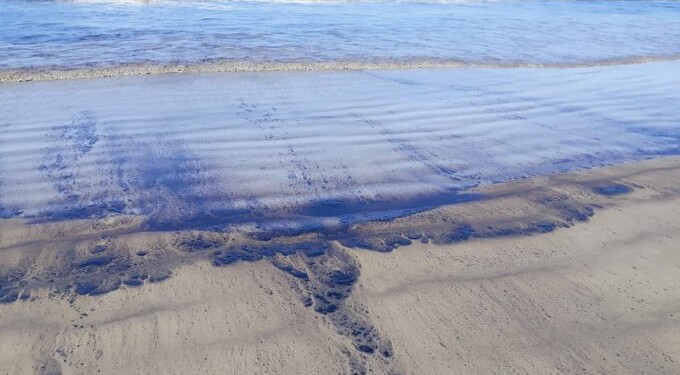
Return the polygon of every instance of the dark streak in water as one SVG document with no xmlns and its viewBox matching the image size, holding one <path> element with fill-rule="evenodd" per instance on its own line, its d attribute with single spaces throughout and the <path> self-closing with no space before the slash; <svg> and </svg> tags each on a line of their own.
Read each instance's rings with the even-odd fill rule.
<svg viewBox="0 0 680 375">
<path fill-rule="evenodd" d="M 425 195 L 388 200 L 362 200 L 330 199 L 313 202 L 306 206 L 299 207 L 298 214 L 315 217 L 337 217 L 344 218 L 360 216 L 369 217 L 373 220 L 388 220 L 409 215 L 415 213 L 446 205 L 457 204 L 478 200 L 483 198 L 481 194 L 465 193 L 460 193 L 456 191 L 448 191 L 437 194 Z"/>
<path fill-rule="evenodd" d="M 388 140 L 395 148 L 397 150 L 404 154 L 408 159 L 419 162 L 425 165 L 438 175 L 444 176 L 455 181 L 459 181 L 460 179 L 455 170 L 448 166 L 431 160 L 436 156 L 429 151 L 429 155 L 419 147 L 417 147 L 411 143 L 397 137 L 386 129 L 380 122 L 373 120 L 359 117 L 358 115 L 353 115 L 356 119 L 374 129 L 378 130 L 380 134 Z M 399 82 L 403 84 L 405 82 Z"/>
<path fill-rule="evenodd" d="M 286 153 L 280 153 L 282 160 L 289 159 L 288 165 L 281 161 L 281 167 L 288 170 L 288 178 L 290 181 L 290 186 L 295 186 L 298 192 L 306 191 L 313 192 L 318 192 L 323 191 L 332 187 L 331 182 L 325 175 L 318 162 L 301 155 L 290 141 L 290 136 L 287 129 L 288 121 L 278 116 L 278 108 L 274 107 L 264 108 L 256 104 L 253 104 L 241 98 L 240 100 L 238 116 L 260 129 L 265 140 L 272 141 L 283 141 L 285 144 Z"/>
<path fill-rule="evenodd" d="M 88 198 L 82 191 L 84 187 L 79 180 L 78 170 L 81 159 L 87 155 L 99 141 L 99 137 L 96 132 L 97 120 L 93 112 L 83 111 L 73 115 L 70 123 L 53 127 L 48 135 L 47 147 L 43 151 L 43 158 L 38 170 L 45 174 L 58 194 L 59 198 L 53 205 L 42 213 L 38 219 L 61 220 L 94 217 L 100 217 L 107 213 L 121 213 L 120 206 L 116 204 L 112 206 L 105 202 L 87 202 Z"/>
</svg>

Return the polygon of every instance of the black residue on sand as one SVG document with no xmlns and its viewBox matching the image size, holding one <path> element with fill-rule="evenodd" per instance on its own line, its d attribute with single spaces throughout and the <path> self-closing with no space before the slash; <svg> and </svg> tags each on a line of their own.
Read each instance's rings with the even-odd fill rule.
<svg viewBox="0 0 680 375">
<path fill-rule="evenodd" d="M 350 218 L 354 216 L 370 217 L 370 220 L 388 220 L 435 208 L 441 206 L 462 203 L 483 199 L 483 195 L 470 193 L 461 193 L 455 190 L 449 190 L 443 192 L 388 200 L 326 199 L 312 202 L 299 208 L 297 214 L 314 217 L 329 217 Z"/>
<path fill-rule="evenodd" d="M 594 213 L 594 206 L 577 202 L 565 194 L 554 191 L 547 191 L 534 196 L 535 203 L 539 204 L 543 213 L 540 217 L 498 221 L 453 219 L 441 216 L 436 219 L 399 224 L 398 220 L 414 213 L 422 213 L 441 206 L 480 200 L 480 195 L 451 193 L 389 202 L 345 201 L 341 200 L 318 202 L 299 208 L 292 218 L 299 218 L 296 226 L 261 224 L 251 231 L 241 232 L 237 242 L 230 235 L 233 231 L 230 227 L 205 230 L 201 223 L 181 217 L 168 217 L 168 221 L 159 220 L 152 215 L 163 210 L 151 212 L 153 226 L 147 221 L 139 228 L 131 230 L 154 231 L 159 230 L 172 231 L 187 228 L 192 230 L 177 232 L 177 241 L 171 245 L 174 251 L 149 252 L 148 248 L 131 249 L 108 240 L 95 242 L 90 239 L 83 240 L 88 250 L 81 253 L 71 249 L 73 241 L 64 242 L 65 251 L 59 252 L 54 265 L 43 274 L 26 281 L 20 274 L 22 269 L 10 270 L 0 277 L 0 301 L 8 302 L 19 299 L 23 292 L 37 287 L 52 286 L 57 289 L 74 291 L 79 294 L 100 294 L 114 290 L 123 285 L 136 286 L 146 282 L 161 281 L 170 276 L 172 268 L 178 259 L 203 258 L 220 267 L 244 261 L 249 262 L 285 256 L 300 256 L 310 261 L 305 270 L 275 262 L 279 270 L 299 279 L 317 280 L 317 287 L 327 286 L 326 294 L 317 293 L 310 296 L 317 312 L 329 313 L 339 306 L 335 302 L 343 300 L 354 281 L 353 272 L 345 273 L 346 268 L 327 274 L 327 278 L 314 278 L 313 265 L 316 259 L 326 259 L 336 245 L 382 252 L 388 252 L 416 241 L 442 244 L 462 242 L 474 239 L 539 234 L 570 226 L 576 222 L 588 220 Z M 145 182 L 151 186 L 161 185 L 184 196 L 190 184 L 176 180 L 160 182 L 158 176 L 150 175 Z M 630 188 L 617 184 L 598 185 L 601 194 L 611 195 Z M 305 218 L 339 219 L 340 224 L 323 225 L 316 221 L 314 225 L 305 225 Z M 385 226 L 371 227 L 375 223 L 385 223 Z M 179 165 L 188 159 L 180 158 Z M 169 199 L 179 199 L 171 195 Z"/>
<path fill-rule="evenodd" d="M 593 191 L 601 195 L 610 196 L 626 194 L 631 192 L 634 190 L 630 187 L 622 184 L 614 183 L 612 184 L 601 185 L 593 187 Z"/>
<path fill-rule="evenodd" d="M 11 209 L 6 207 L 0 206 L 0 219 L 7 219 L 20 216 L 23 212 L 22 210 Z"/>
<path fill-rule="evenodd" d="M 427 223 L 423 225 L 412 225 L 400 231 L 390 230 L 365 232 L 356 226 L 333 238 L 345 247 L 365 249 L 382 252 L 389 252 L 399 247 L 408 245 L 417 240 L 424 243 L 431 242 L 439 244 L 457 243 L 474 239 L 532 235 L 550 232 L 560 228 L 570 227 L 576 222 L 587 221 L 594 213 L 594 206 L 576 202 L 567 195 L 555 192 L 547 192 L 536 196 L 536 200 L 544 212 L 539 217 L 510 220 L 505 220 L 497 222 L 485 220 L 474 222 L 468 222 L 463 219 L 451 220 L 444 217 L 437 223 Z"/>
<path fill-rule="evenodd" d="M 166 164 L 159 163 L 156 172 L 146 171 L 148 177 L 132 186 L 136 189 L 144 187 L 166 195 L 153 202 L 157 208 L 148 212 L 149 220 L 133 230 L 173 232 L 173 241 L 151 250 L 147 244 L 134 249 L 127 241 L 116 242 L 116 235 L 63 242 L 64 251 L 57 253 L 51 266 L 28 277 L 30 262 L 0 274 L 0 302 L 6 303 L 35 298 L 32 294 L 33 289 L 46 288 L 72 297 L 82 295 L 95 296 L 123 288 L 135 288 L 147 283 L 159 282 L 171 277 L 173 268 L 186 261 L 205 259 L 217 267 L 227 267 L 236 263 L 268 260 L 276 270 L 289 277 L 293 289 L 300 293 L 300 304 L 323 316 L 339 334 L 349 339 L 352 344 L 342 349 L 354 374 L 364 374 L 370 371 L 369 364 L 377 361 L 390 369 L 394 364 L 391 341 L 373 325 L 364 306 L 351 295 L 360 277 L 360 268 L 347 248 L 356 248 L 382 252 L 388 252 L 416 241 L 443 244 L 458 243 L 474 239 L 538 234 L 549 232 L 587 220 L 594 214 L 595 205 L 581 202 L 558 190 L 546 189 L 532 192 L 531 202 L 540 208 L 541 214 L 517 219 L 478 217 L 453 217 L 436 209 L 494 198 L 490 196 L 452 192 L 389 201 L 347 200 L 340 199 L 318 201 L 294 209 L 284 222 L 276 215 L 228 212 L 201 214 L 205 207 L 203 198 L 194 199 L 194 180 L 201 173 L 189 166 L 194 163 L 185 155 L 170 159 Z M 626 194 L 632 188 L 616 183 L 582 186 L 601 195 Z M 246 223 L 254 218 L 256 225 L 247 231 L 228 226 L 233 223 Z M 184 172 L 177 178 L 167 179 L 161 175 L 175 168 Z M 190 216 L 172 216 L 174 212 L 183 213 L 186 208 Z M 419 215 L 430 215 L 425 219 L 412 219 Z M 330 219 L 336 224 L 322 224 Z"/>
<path fill-rule="evenodd" d="M 416 241 L 443 244 L 467 241 L 472 239 L 539 234 L 570 226 L 576 222 L 588 220 L 594 213 L 594 205 L 580 202 L 569 195 L 553 189 L 532 192 L 531 201 L 540 208 L 540 214 L 516 219 L 480 218 L 474 220 L 431 213 L 442 207 L 455 207 L 495 198 L 491 196 L 453 191 L 396 199 L 322 199 L 284 211 L 269 212 L 252 209 L 230 209 L 228 196 L 218 190 L 210 190 L 214 182 L 205 173 L 206 166 L 180 144 L 160 141 L 143 145 L 144 162 L 130 165 L 123 164 L 114 177 L 130 191 L 124 207 L 134 206 L 147 218 L 142 224 L 127 231 L 168 232 L 177 231 L 179 240 L 172 246 L 175 251 L 151 251 L 147 248 L 131 249 L 121 247 L 110 241 L 105 244 L 91 242 L 86 253 L 72 251 L 73 241 L 66 240 L 55 264 L 42 275 L 33 276 L 34 280 L 26 280 L 11 269 L 0 275 L 0 301 L 18 300 L 24 291 L 52 285 L 55 289 L 72 290 L 79 294 L 99 294 L 114 290 L 122 285 L 135 286 L 168 278 L 177 260 L 201 256 L 216 266 L 227 266 L 234 263 L 295 255 L 311 260 L 324 258 L 338 244 L 344 247 L 388 252 Z M 61 211 L 58 217 L 89 218 L 96 221 L 104 211 L 111 213 L 111 200 L 100 205 L 79 206 L 74 166 L 98 141 L 94 128 L 96 121 L 91 113 L 77 114 L 71 123 L 54 128 L 52 138 L 55 142 L 45 153 L 43 170 L 64 194 L 64 200 L 76 202 L 70 210 Z M 582 187 L 606 196 L 631 192 L 630 186 L 614 182 L 582 183 Z M 331 312 L 337 305 L 332 301 L 347 292 L 337 288 L 328 295 L 310 295 L 312 303 L 319 312 Z M 280 270 L 294 277 L 312 282 L 314 273 L 303 269 L 276 263 Z M 334 285 L 342 285 L 343 273 L 334 274 Z M 431 215 L 426 219 L 411 220 L 412 215 Z M 35 218 L 44 222 L 54 221 L 55 216 Z M 230 237 L 230 232 L 239 234 L 237 241 Z M 211 203 L 224 200 L 218 208 Z M 123 211 L 122 206 L 113 211 Z"/>
<path fill-rule="evenodd" d="M 353 374 L 365 374 L 367 370 L 364 364 L 366 356 L 378 356 L 378 360 L 389 366 L 393 353 L 392 345 L 389 339 L 383 336 L 372 323 L 366 311 L 366 307 L 355 301 L 349 299 L 353 289 L 359 278 L 360 270 L 353 257 L 341 248 L 329 247 L 323 254 L 312 256 L 297 254 L 286 257 L 280 256 L 271 259 L 274 266 L 291 277 L 293 282 L 297 283 L 297 290 L 301 291 L 301 303 L 326 317 L 340 335 L 347 337 L 351 340 L 353 348 L 345 351 Z"/>
<path fill-rule="evenodd" d="M 6 274 L 0 276 L 0 303 L 10 303 L 20 299 L 26 299 L 30 298 L 30 292 L 26 291 L 23 291 L 24 281 L 23 282 L 24 275 L 19 273 L 22 270 L 14 270 Z"/>
<path fill-rule="evenodd" d="M 170 269 L 166 268 L 166 263 L 157 259 L 150 259 L 140 256 L 140 251 L 133 255 L 126 246 L 119 246 L 114 242 L 101 240 L 94 244 L 91 240 L 84 240 L 83 244 L 89 244 L 89 251 L 78 251 L 74 249 L 75 243 L 70 241 L 65 244 L 66 250 L 55 252 L 51 264 L 43 269 L 31 270 L 33 261 L 39 256 L 29 252 L 25 255 L 26 261 L 0 276 L 0 301 L 5 303 L 29 299 L 32 289 L 47 288 L 55 292 L 67 294 L 72 293 L 79 295 L 99 295 L 116 290 L 123 284 L 130 286 L 138 286 L 146 282 L 160 282 L 170 277 L 171 273 Z M 29 277 L 28 271 L 32 271 Z"/>
<path fill-rule="evenodd" d="M 325 254 L 330 248 L 329 243 L 318 241 L 320 242 L 302 242 L 280 243 L 269 243 L 253 245 L 249 245 L 233 246 L 213 251 L 210 256 L 212 264 L 216 266 L 225 266 L 240 261 L 254 261 L 273 256 L 277 254 L 286 255 L 300 253 L 311 258 Z"/>
<path fill-rule="evenodd" d="M 98 244 L 89 252 L 94 254 L 87 256 L 72 253 L 70 257 L 64 257 L 65 267 L 68 271 L 64 278 L 70 281 L 63 286 L 67 289 L 72 288 L 74 292 L 80 295 L 94 295 L 103 294 L 117 289 L 123 284 L 130 286 L 141 286 L 145 281 L 152 282 L 158 282 L 166 279 L 171 276 L 171 271 L 151 261 L 139 259 L 139 252 L 132 256 L 126 248 L 118 248 L 113 242 L 105 245 Z"/>
</svg>

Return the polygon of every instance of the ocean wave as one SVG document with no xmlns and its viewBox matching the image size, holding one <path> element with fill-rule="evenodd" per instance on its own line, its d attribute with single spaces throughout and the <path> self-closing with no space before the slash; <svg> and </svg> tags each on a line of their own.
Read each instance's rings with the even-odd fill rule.
<svg viewBox="0 0 680 375">
<path fill-rule="evenodd" d="M 0 70 L 4 81 L 12 81 L 183 72 L 258 71 L 266 70 L 393 69 L 431 67 L 575 67 L 624 64 L 676 59 L 680 52 L 680 4 L 641 1 L 619 2 L 584 1 L 526 2 L 515 1 L 455 3 L 393 2 L 371 2 L 312 4 L 272 2 L 208 1 L 165 1 L 136 6 L 113 3 L 47 2 L 38 4 L 20 1 L 5 1 L 0 16 Z"/>
</svg>

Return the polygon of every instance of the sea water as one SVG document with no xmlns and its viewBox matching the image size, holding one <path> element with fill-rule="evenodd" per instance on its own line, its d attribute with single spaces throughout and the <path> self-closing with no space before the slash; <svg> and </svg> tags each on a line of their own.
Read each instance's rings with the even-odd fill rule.
<svg viewBox="0 0 680 375">
<path fill-rule="evenodd" d="M 459 2 L 234 2 L 230 1 L 84 2 L 5 2 L 0 9 L 0 70 L 32 71 L 137 64 L 198 63 L 206 61 L 301 62 L 353 61 L 359 65 L 378 60 L 377 69 L 344 71 L 249 72 L 161 75 L 0 84 L 0 211 L 1 215 L 51 219 L 100 217 L 113 214 L 157 215 L 191 219 L 210 216 L 210 225 L 238 222 L 244 215 L 274 213 L 291 216 L 338 216 L 362 206 L 393 211 L 419 209 L 412 206 L 453 202 L 471 187 L 526 177 L 680 153 L 680 10 L 680 3 L 643 1 Z M 463 63 L 459 68 L 380 70 L 380 63 L 414 60 L 452 59 Z"/>
<path fill-rule="evenodd" d="M 411 60 L 454 61 L 466 64 L 508 65 L 601 63 L 642 59 L 662 59 L 680 56 L 680 3 L 676 1 L 467 1 L 440 2 L 378 1 L 359 2 L 351 1 L 299 2 L 277 1 L 28 1 L 6 0 L 0 4 L 0 69 L 89 67 L 147 63 L 193 63 L 209 61 L 262 62 L 404 61 Z"/>
</svg>

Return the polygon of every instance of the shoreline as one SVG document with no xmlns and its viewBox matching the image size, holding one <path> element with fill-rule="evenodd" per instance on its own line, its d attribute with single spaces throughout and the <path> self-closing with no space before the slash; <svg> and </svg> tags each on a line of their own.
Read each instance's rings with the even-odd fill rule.
<svg viewBox="0 0 680 375">
<path fill-rule="evenodd" d="M 341 60 L 320 62 L 308 61 L 288 61 L 284 62 L 268 61 L 232 61 L 228 60 L 211 62 L 181 63 L 123 64 L 116 66 L 60 68 L 8 69 L 0 70 L 0 83 L 12 83 L 88 79 L 115 77 L 173 74 L 237 73 L 242 72 L 293 72 L 316 71 L 340 71 L 345 70 L 356 71 L 433 69 L 570 69 L 614 66 L 676 61 L 680 60 L 680 54 L 670 56 L 637 56 L 608 60 L 587 61 L 574 63 L 556 62 L 541 63 L 520 61 L 492 62 L 475 62 L 453 59 L 426 59 L 363 61 Z"/>
</svg>

